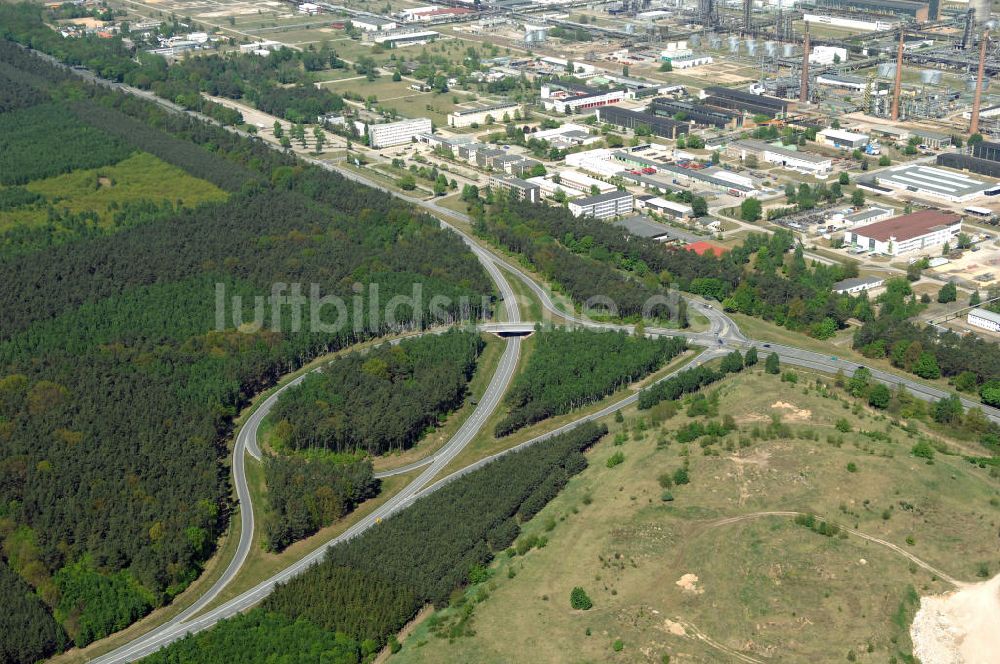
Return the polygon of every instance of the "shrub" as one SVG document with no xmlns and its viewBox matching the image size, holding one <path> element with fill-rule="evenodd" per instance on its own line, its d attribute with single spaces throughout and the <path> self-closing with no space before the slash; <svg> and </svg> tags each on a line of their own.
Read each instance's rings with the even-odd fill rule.
<svg viewBox="0 0 1000 664">
<path fill-rule="evenodd" d="M 669 473 L 664 473 L 659 475 L 658 480 L 659 485 L 665 489 L 670 489 L 673 485 L 673 481 Z"/>
<path fill-rule="evenodd" d="M 625 459 L 624 454 L 620 451 L 616 451 L 612 456 L 607 459 L 606 465 L 608 468 L 612 468 L 623 463 Z"/>
<path fill-rule="evenodd" d="M 849 462 L 846 466 L 847 471 L 853 473 L 857 473 L 858 469 L 857 465 L 853 462 Z"/>
<path fill-rule="evenodd" d="M 776 375 L 780 373 L 780 359 L 776 352 L 772 352 L 765 361 L 765 371 L 770 374 Z"/>
<path fill-rule="evenodd" d="M 590 610 L 593 606 L 592 601 L 582 587 L 574 587 L 571 592 L 570 597 L 570 603 L 572 608 L 576 610 Z"/>
<path fill-rule="evenodd" d="M 911 452 L 915 457 L 927 459 L 929 461 L 933 459 L 934 453 L 934 449 L 928 441 L 922 440 L 912 447 Z"/>
<path fill-rule="evenodd" d="M 685 485 L 689 483 L 690 481 L 688 469 L 685 467 L 681 467 L 676 469 L 673 475 L 673 482 L 678 486 Z"/>
<path fill-rule="evenodd" d="M 619 638 L 614 641 L 612 645 L 612 649 L 616 652 L 620 652 L 623 650 L 624 646 L 623 640 Z"/>
</svg>

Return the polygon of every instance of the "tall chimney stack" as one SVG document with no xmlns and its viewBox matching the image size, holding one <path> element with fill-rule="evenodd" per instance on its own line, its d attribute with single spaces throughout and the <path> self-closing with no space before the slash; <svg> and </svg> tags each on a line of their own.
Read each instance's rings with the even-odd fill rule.
<svg viewBox="0 0 1000 664">
<path fill-rule="evenodd" d="M 980 46 L 977 81 L 971 115 L 970 130 L 970 135 L 978 133 L 982 90 L 984 79 L 984 72 L 986 48 L 989 37 L 989 32 L 988 30 L 983 33 Z"/>
<path fill-rule="evenodd" d="M 904 31 L 900 30 L 895 77 L 892 105 L 891 108 L 891 118 L 894 122 L 899 120 L 899 104 L 901 92 L 901 84 L 903 65 L 904 43 Z"/>
<path fill-rule="evenodd" d="M 805 29 L 803 47 L 803 55 L 802 70 L 800 88 L 799 102 L 804 103 L 808 102 L 809 96 L 809 65 L 810 43 L 810 38 L 808 30 L 808 23 L 805 23 Z"/>
</svg>

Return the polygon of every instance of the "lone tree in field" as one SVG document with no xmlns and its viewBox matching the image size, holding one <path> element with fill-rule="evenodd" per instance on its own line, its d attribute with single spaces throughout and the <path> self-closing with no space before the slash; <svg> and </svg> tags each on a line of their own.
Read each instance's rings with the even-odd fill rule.
<svg viewBox="0 0 1000 664">
<path fill-rule="evenodd" d="M 884 409 L 888 407 L 891 397 L 891 391 L 883 384 L 879 383 L 872 387 L 869 393 L 868 398 L 869 405 L 878 409 Z"/>
<path fill-rule="evenodd" d="M 937 297 L 938 303 L 948 303 L 956 301 L 957 297 L 957 289 L 954 283 L 949 282 L 940 289 Z"/>
<path fill-rule="evenodd" d="M 780 359 L 776 352 L 772 352 L 768 357 L 765 363 L 765 371 L 770 374 L 780 374 Z"/>
<path fill-rule="evenodd" d="M 571 592 L 570 599 L 571 607 L 576 610 L 589 610 L 593 605 L 592 601 L 582 587 L 574 587 Z"/>
<path fill-rule="evenodd" d="M 761 218 L 762 208 L 761 203 L 755 198 L 747 198 L 741 203 L 740 210 L 741 219 L 748 222 L 753 222 L 757 221 Z"/>
</svg>

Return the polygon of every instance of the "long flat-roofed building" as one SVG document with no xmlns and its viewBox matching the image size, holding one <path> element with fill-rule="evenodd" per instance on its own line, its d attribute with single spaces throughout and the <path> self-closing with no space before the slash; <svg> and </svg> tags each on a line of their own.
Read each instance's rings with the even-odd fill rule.
<svg viewBox="0 0 1000 664">
<path fill-rule="evenodd" d="M 679 135 L 688 133 L 689 123 L 675 120 L 671 118 L 658 116 L 651 113 L 638 111 L 611 106 L 606 106 L 596 110 L 597 117 L 600 122 L 611 124 L 627 129 L 634 130 L 641 127 L 646 127 L 653 135 L 671 139 L 676 139 Z"/>
<path fill-rule="evenodd" d="M 1000 332 L 1000 314 L 983 308 L 977 308 L 970 311 L 967 316 L 967 322 L 971 325 L 995 332 Z"/>
<path fill-rule="evenodd" d="M 869 224 L 891 218 L 894 212 L 891 208 L 871 207 L 869 208 L 848 214 L 843 217 L 844 223 L 850 225 Z"/>
<path fill-rule="evenodd" d="M 885 278 L 871 276 L 865 277 L 848 278 L 834 284 L 832 288 L 833 292 L 839 294 L 854 294 L 869 290 L 872 290 L 880 287 L 884 284 Z"/>
<path fill-rule="evenodd" d="M 466 127 L 476 124 L 486 124 L 487 119 L 492 118 L 495 122 L 503 121 L 504 114 L 511 118 L 522 109 L 519 103 L 513 102 L 504 102 L 480 108 L 456 110 L 448 115 L 448 125 L 454 127 Z"/>
<path fill-rule="evenodd" d="M 351 20 L 351 24 L 355 27 L 363 31 L 368 32 L 391 30 L 397 28 L 397 22 L 391 19 L 379 16 L 371 15 L 356 15 Z"/>
<path fill-rule="evenodd" d="M 369 146 L 378 149 L 408 143 L 421 134 L 432 132 L 432 121 L 428 118 L 417 118 L 388 123 L 368 125 Z"/>
<path fill-rule="evenodd" d="M 918 22 L 927 22 L 930 17 L 930 8 L 928 2 L 920 2 L 908 0 L 816 0 L 812 3 L 819 7 L 827 7 L 890 16 L 900 16 L 909 18 Z"/>
<path fill-rule="evenodd" d="M 896 256 L 933 247 L 938 247 L 955 239 L 961 228 L 961 216 L 933 209 L 929 209 L 885 220 L 847 231 L 844 236 L 845 243 L 859 247 L 875 253 Z"/>
<path fill-rule="evenodd" d="M 746 111 L 754 115 L 764 115 L 773 118 L 783 117 L 787 112 L 789 103 L 785 100 L 764 95 L 757 95 L 737 89 L 718 86 L 708 86 L 703 90 L 707 95 L 703 102 L 708 105 L 741 112 Z"/>
<path fill-rule="evenodd" d="M 667 98 L 657 98 L 652 100 L 650 107 L 651 112 L 656 115 L 683 119 L 693 121 L 699 124 L 715 126 L 721 128 L 736 128 L 742 124 L 742 114 L 734 111 L 683 101 L 677 101 Z"/>
<path fill-rule="evenodd" d="M 559 113 L 578 113 L 620 102 L 626 98 L 627 94 L 625 88 L 571 96 L 543 98 L 543 104 L 547 110 L 553 110 Z"/>
<path fill-rule="evenodd" d="M 962 202 L 976 198 L 998 189 L 998 182 L 974 178 L 966 173 L 917 164 L 884 170 L 877 175 L 877 186 L 943 199 L 952 202 Z M 858 182 L 863 185 L 868 179 Z"/>
<path fill-rule="evenodd" d="M 747 156 L 752 155 L 765 162 L 778 165 L 783 168 L 813 175 L 826 175 L 832 171 L 832 158 L 806 153 L 772 145 L 763 141 L 749 139 L 736 141 L 727 147 L 726 153 L 744 160 Z"/>
<path fill-rule="evenodd" d="M 588 216 L 603 219 L 615 217 L 632 212 L 634 207 L 634 198 L 632 194 L 626 191 L 615 191 L 570 201 L 567 207 L 575 217 Z"/>
<path fill-rule="evenodd" d="M 489 178 L 489 185 L 491 189 L 504 192 L 509 196 L 515 199 L 536 203 L 540 202 L 540 189 L 538 185 L 519 178 L 491 175 Z"/>
</svg>

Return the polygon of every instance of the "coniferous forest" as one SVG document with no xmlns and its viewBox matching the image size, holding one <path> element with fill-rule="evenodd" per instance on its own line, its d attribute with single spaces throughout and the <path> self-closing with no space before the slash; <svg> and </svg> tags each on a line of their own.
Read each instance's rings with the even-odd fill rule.
<svg viewBox="0 0 1000 664">
<path fill-rule="evenodd" d="M 353 510 L 356 505 L 377 494 L 379 483 L 373 476 L 371 461 L 365 460 L 351 461 L 319 455 L 312 458 L 304 458 L 298 455 L 267 455 L 264 460 L 264 473 L 268 492 L 267 499 L 270 509 L 264 520 L 263 529 L 268 550 L 279 551 L 294 542 L 310 535 Z"/>
<path fill-rule="evenodd" d="M 504 400 L 510 411 L 495 427 L 496 436 L 504 436 L 546 418 L 565 413 L 600 399 L 656 370 L 686 349 L 686 341 L 681 338 L 662 337 L 654 339 L 629 335 L 623 332 L 606 332 L 583 329 L 576 330 L 554 329 L 536 334 L 536 344 L 523 371 L 517 375 Z"/>
<path fill-rule="evenodd" d="M 309 375 L 298 385 L 283 393 L 271 416 L 274 422 L 273 434 L 278 445 L 295 450 L 320 449 L 335 452 L 363 452 L 374 455 L 405 449 L 417 441 L 428 426 L 436 425 L 439 419 L 462 404 L 478 356 L 485 344 L 477 333 L 450 331 L 443 334 L 402 341 L 396 345 L 386 344 L 367 353 L 355 352 L 334 360 L 321 371 Z"/>
<path fill-rule="evenodd" d="M 485 315 L 493 285 L 460 239 L 398 201 L 208 124 L 77 80 L 18 46 L 0 40 L 0 120 L 1 160 L 31 154 L 27 161 L 0 161 L 0 200 L 7 209 L 45 204 L 30 192 L 38 178 L 113 164 L 133 154 L 147 153 L 229 193 L 225 200 L 191 205 L 138 205 L 121 224 L 5 227 L 24 241 L 0 245 L 0 580 L 32 620 L 4 624 L 0 642 L 5 661 L 36 661 L 72 642 L 80 646 L 115 631 L 175 596 L 197 577 L 232 515 L 226 445 L 233 417 L 253 395 L 314 356 L 384 333 L 442 321 L 417 320 L 412 310 L 397 311 L 395 322 L 368 317 L 367 294 L 356 295 L 353 283 L 378 283 L 383 301 L 421 286 L 426 298 L 444 294 L 456 305 L 442 309 L 445 320 L 460 316 L 459 298 L 470 300 L 473 317 Z M 317 285 L 323 294 L 363 299 L 364 319 L 334 330 L 312 329 L 308 304 L 297 328 L 288 306 L 261 326 L 254 325 L 254 296 L 269 298 L 273 283 Z M 333 498 L 308 516 L 321 522 L 364 496 L 364 489 Z M 224 288 L 224 314 L 219 325 L 216 298 Z M 234 315 L 233 295 L 243 296 L 242 316 Z M 52 109 L 54 94 L 60 95 L 61 118 Z"/>
<path fill-rule="evenodd" d="M 454 590 L 467 584 L 473 570 L 488 563 L 495 552 L 505 549 L 519 536 L 519 523 L 531 518 L 588 464 L 583 453 L 608 431 L 605 426 L 587 422 L 566 433 L 502 457 L 480 469 L 460 477 L 355 538 L 329 550 L 324 561 L 279 588 L 258 607 L 246 615 L 222 622 L 207 632 L 184 639 L 152 655 L 146 661 L 156 664 L 198 661 L 208 664 L 244 661 L 246 653 L 253 652 L 256 659 L 263 651 L 274 661 L 357 663 L 376 652 L 426 604 L 445 605 Z M 260 651 L 252 649 L 253 643 L 261 643 Z"/>
</svg>

